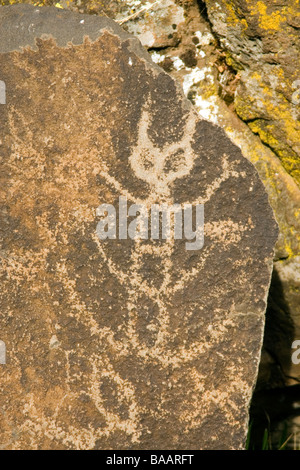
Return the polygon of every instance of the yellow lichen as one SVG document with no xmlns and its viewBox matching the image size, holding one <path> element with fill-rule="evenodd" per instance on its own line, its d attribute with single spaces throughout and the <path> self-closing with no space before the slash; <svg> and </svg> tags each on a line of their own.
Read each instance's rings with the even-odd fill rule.
<svg viewBox="0 0 300 470">
<path fill-rule="evenodd" d="M 287 9 L 282 7 L 281 11 L 277 10 L 270 13 L 267 12 L 267 6 L 263 1 L 259 1 L 256 3 L 250 5 L 250 10 L 253 15 L 259 15 L 259 25 L 262 29 L 274 31 L 278 31 L 282 22 L 286 21 L 286 17 Z"/>
<path fill-rule="evenodd" d="M 273 78 L 277 78 L 277 88 L 271 83 L 269 83 L 269 77 L 262 76 L 259 72 L 255 71 L 244 79 L 251 83 L 249 90 L 256 90 L 255 95 L 249 91 L 244 90 L 236 95 L 235 101 L 236 111 L 242 119 L 249 122 L 249 126 L 254 133 L 258 134 L 263 142 L 272 148 L 281 160 L 286 171 L 294 177 L 296 181 L 300 184 L 300 163 L 297 148 L 300 141 L 300 124 L 291 113 L 291 104 L 283 94 L 277 91 L 281 89 L 288 89 L 289 85 L 289 81 L 284 79 L 284 72 L 281 67 L 273 69 L 272 74 Z"/>
</svg>

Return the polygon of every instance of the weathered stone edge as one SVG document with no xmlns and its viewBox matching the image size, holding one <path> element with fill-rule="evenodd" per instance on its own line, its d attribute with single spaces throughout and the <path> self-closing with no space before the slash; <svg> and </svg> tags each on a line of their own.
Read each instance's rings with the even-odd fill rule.
<svg viewBox="0 0 300 470">
<path fill-rule="evenodd" d="M 129 40 L 135 43 L 133 47 L 138 54 L 149 61 L 154 68 L 161 70 L 157 65 L 153 63 L 150 56 L 138 40 L 124 30 L 113 20 L 105 16 L 94 16 L 71 11 L 58 9 L 54 7 L 37 7 L 27 4 L 16 4 L 7 6 L 0 6 L 0 53 L 6 53 L 14 51 L 22 51 L 23 48 L 28 47 L 37 50 L 36 38 L 45 39 L 51 37 L 55 39 L 56 44 L 60 47 L 66 47 L 70 44 L 77 45 L 83 44 L 85 36 L 92 41 L 96 41 L 103 33 L 106 30 L 119 37 L 123 40 Z"/>
</svg>

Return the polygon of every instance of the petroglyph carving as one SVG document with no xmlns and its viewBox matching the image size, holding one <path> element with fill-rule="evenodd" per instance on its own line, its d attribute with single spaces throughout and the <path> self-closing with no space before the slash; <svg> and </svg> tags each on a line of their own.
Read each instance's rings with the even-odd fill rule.
<svg viewBox="0 0 300 470">
<path fill-rule="evenodd" d="M 13 90 L 0 118 L 2 149 L 0 192 L 6 196 L 1 211 L 1 251 L 0 328 L 9 344 L 9 364 L 0 368 L 0 398 L 5 413 L 1 425 L 1 441 L 16 449 L 54 448 L 70 449 L 221 448 L 242 448 L 248 425 L 247 411 L 256 376 L 263 329 L 266 294 L 269 284 L 276 227 L 266 194 L 255 170 L 219 128 L 197 118 L 172 79 L 152 63 L 136 41 L 107 18 L 84 16 L 84 31 L 76 26 L 83 17 L 64 10 L 17 5 L 0 11 L 0 31 L 7 51 L 0 54 L 1 77 Z M 184 239 L 98 239 L 96 209 L 101 204 L 115 204 L 121 196 L 131 204 L 142 204 L 149 210 L 152 204 L 205 204 L 205 243 L 200 251 L 187 251 Z"/>
<path fill-rule="evenodd" d="M 131 166 L 136 176 L 149 184 L 151 188 L 152 192 L 148 199 L 160 197 L 169 199 L 171 185 L 177 179 L 189 174 L 193 166 L 195 155 L 191 145 L 192 137 L 195 131 L 196 122 L 193 113 L 190 113 L 185 124 L 185 130 L 181 141 L 168 144 L 161 148 L 154 144 L 149 136 L 149 129 L 151 118 L 146 103 L 143 110 L 138 128 L 138 137 L 137 142 L 131 153 L 130 160 Z"/>
</svg>

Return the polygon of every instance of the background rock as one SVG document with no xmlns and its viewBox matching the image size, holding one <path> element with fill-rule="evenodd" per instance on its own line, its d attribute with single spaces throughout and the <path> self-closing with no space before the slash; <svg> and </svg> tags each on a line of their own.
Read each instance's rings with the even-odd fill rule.
<svg viewBox="0 0 300 470">
<path fill-rule="evenodd" d="M 300 25 L 299 4 L 297 0 L 291 1 L 285 5 L 277 1 L 258 1 L 222 0 L 218 3 L 207 0 L 208 15 L 214 30 L 227 54 L 227 62 L 240 71 L 240 79 L 235 98 L 235 109 L 242 119 L 247 122 L 252 130 L 260 136 L 261 140 L 271 148 L 281 160 L 285 169 L 300 184 L 300 164 L 299 160 L 300 146 L 299 93 L 300 87 L 299 70 L 295 65 L 300 63 L 300 44 L 299 31 Z"/>
</svg>

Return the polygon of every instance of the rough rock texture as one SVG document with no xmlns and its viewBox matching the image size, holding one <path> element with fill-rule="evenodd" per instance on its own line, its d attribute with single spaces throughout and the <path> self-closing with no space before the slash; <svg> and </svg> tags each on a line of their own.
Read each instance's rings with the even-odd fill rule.
<svg viewBox="0 0 300 470">
<path fill-rule="evenodd" d="M 293 90 L 288 100 L 278 87 L 272 88 L 273 98 L 270 98 L 270 91 L 265 83 L 254 89 L 248 81 L 249 70 L 255 71 L 256 77 L 266 68 L 267 81 L 274 85 L 276 77 L 269 69 L 268 61 L 269 55 L 258 55 L 256 45 L 259 38 L 248 40 L 247 45 L 247 54 L 243 52 L 245 39 L 240 33 L 241 24 L 237 20 L 233 22 L 224 14 L 231 8 L 224 8 L 223 15 L 215 13 L 216 4 L 207 2 L 209 17 L 216 31 L 212 30 L 203 1 L 174 2 L 175 7 L 184 9 L 184 21 L 176 31 L 178 42 L 171 47 L 166 40 L 162 43 L 161 30 L 155 29 L 155 43 L 144 41 L 150 52 L 152 59 L 181 83 L 185 94 L 193 103 L 200 116 L 223 127 L 227 134 L 241 149 L 243 154 L 254 164 L 265 186 L 280 229 L 274 261 L 274 273 L 268 306 L 265 345 L 258 384 L 259 388 L 279 386 L 296 383 L 291 377 L 300 378 L 300 366 L 291 363 L 291 345 L 294 339 L 300 338 L 300 257 L 300 193 L 296 172 L 291 172 L 275 148 L 268 144 L 261 135 L 254 134 L 253 122 L 240 113 L 240 103 L 243 98 L 247 102 L 248 108 L 254 111 L 257 107 L 265 113 L 269 112 L 268 122 L 274 121 L 274 132 L 284 131 L 290 122 L 297 130 L 300 105 L 297 83 L 292 80 L 297 72 L 298 61 L 296 54 L 299 49 L 299 36 L 291 38 L 294 29 L 281 23 L 278 33 L 285 45 L 288 41 L 294 41 L 293 49 L 288 48 L 286 55 L 274 54 L 273 60 L 279 63 L 274 69 L 274 74 L 284 64 L 289 85 L 281 82 L 282 88 Z M 110 2 L 110 9 L 105 12 L 119 19 L 128 30 L 133 31 L 139 38 L 147 26 L 149 32 L 153 31 L 153 19 L 161 15 L 162 2 L 155 3 L 147 17 L 143 10 L 148 4 L 145 0 L 137 1 Z M 170 27 L 174 22 L 174 9 L 168 9 L 165 19 Z M 264 41 L 274 39 L 274 31 L 264 33 Z M 230 31 L 225 40 L 219 31 Z M 245 119 L 246 124 L 237 116 L 236 111 Z M 267 110 L 270 104 L 277 111 Z M 264 100 L 260 100 L 262 90 L 265 94 Z M 298 166 L 299 154 L 293 164 Z M 279 110 L 283 110 L 283 103 L 286 110 L 279 115 Z M 243 56 L 239 65 L 236 59 Z M 118 5 L 118 9 L 113 10 L 113 4 Z M 295 143 L 300 141 L 297 133 Z M 235 50 L 236 61 L 232 59 Z M 153 37 L 149 33 L 145 39 Z M 281 137 L 281 141 L 285 142 L 285 137 Z M 220 26 L 221 19 L 225 25 Z M 249 91 L 245 90 L 249 83 Z"/>
<path fill-rule="evenodd" d="M 300 258 L 300 190 L 296 180 L 299 155 L 295 156 L 294 150 L 287 150 L 292 135 L 294 149 L 299 142 L 298 129 L 300 102 L 299 85 L 297 73 L 299 61 L 299 37 L 296 26 L 299 16 L 296 2 L 289 2 L 288 6 L 273 2 L 207 2 L 209 17 L 204 2 L 195 0 L 174 0 L 168 3 L 163 0 L 150 3 L 146 0 L 115 0 L 111 1 L 77 0 L 40 0 L 39 4 L 54 4 L 58 7 L 91 14 L 106 14 L 140 38 L 151 54 L 151 58 L 181 83 L 185 94 L 193 103 L 200 116 L 222 126 L 227 134 L 241 148 L 242 152 L 256 167 L 269 195 L 269 199 L 279 225 L 280 233 L 276 248 L 273 279 L 268 304 L 265 342 L 260 367 L 257 389 L 261 389 L 294 384 L 300 379 L 300 366 L 291 363 L 291 345 L 294 339 L 300 338 Z M 14 0 L 1 0 L 2 4 L 14 3 Z M 245 122 L 238 118 L 235 107 Z M 37 3 L 30 0 L 26 3 Z"/>
<path fill-rule="evenodd" d="M 198 118 L 179 88 L 167 74 L 153 63 L 136 40 L 106 18 L 90 17 L 59 10 L 19 5 L 0 9 L 0 79 L 6 83 L 6 104 L 1 105 L 1 309 L 1 339 L 7 347 L 7 365 L 0 368 L 2 413 L 1 442 L 5 449 L 51 449 L 238 449 L 243 447 L 247 431 L 249 403 L 256 379 L 262 341 L 266 301 L 272 268 L 273 247 L 277 236 L 277 229 L 265 190 L 254 168 L 220 128 Z M 149 208 L 152 203 L 203 203 L 205 207 L 205 244 L 200 251 L 186 251 L 185 240 L 98 240 L 96 233 L 96 208 L 103 203 L 117 204 L 120 195 Z"/>
<path fill-rule="evenodd" d="M 270 201 L 280 228 L 280 235 L 276 248 L 274 272 L 267 316 L 265 347 L 267 362 L 261 366 L 261 386 L 281 386 L 285 383 L 296 383 L 291 377 L 300 378 L 300 365 L 291 364 L 291 345 L 294 339 L 300 339 L 300 188 L 300 77 L 299 73 L 300 53 L 300 18 L 299 1 L 293 0 L 288 2 L 243 0 L 221 0 L 217 2 L 207 0 L 206 5 L 212 26 L 226 52 L 227 62 L 238 71 L 238 85 L 235 92 L 234 103 L 236 112 L 274 153 L 273 158 L 267 148 L 264 152 L 259 154 L 254 147 L 248 153 L 244 152 L 257 168 L 270 196 Z"/>
<path fill-rule="evenodd" d="M 237 113 L 246 121 L 254 132 L 258 133 L 263 142 L 270 146 L 280 158 L 284 167 L 295 179 L 300 185 L 300 124 L 299 117 L 300 91 L 299 68 L 295 65 L 300 63 L 300 12 L 298 0 L 292 0 L 288 2 L 269 0 L 260 1 L 254 0 L 222 0 L 218 2 L 207 0 L 208 13 L 214 29 L 228 54 L 228 59 L 235 67 L 241 69 L 240 82 L 236 92 L 235 100 Z"/>
</svg>

